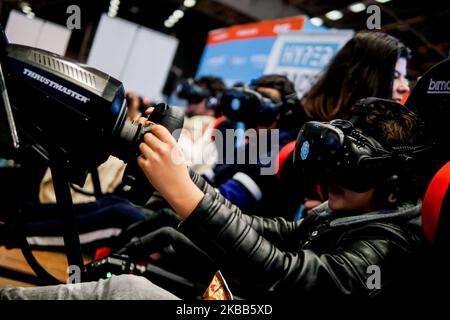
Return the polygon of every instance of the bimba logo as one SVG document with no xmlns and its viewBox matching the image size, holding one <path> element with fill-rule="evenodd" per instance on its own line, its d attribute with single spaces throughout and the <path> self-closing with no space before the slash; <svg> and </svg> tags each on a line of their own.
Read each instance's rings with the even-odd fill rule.
<svg viewBox="0 0 450 320">
<path fill-rule="evenodd" d="M 436 80 L 430 79 L 430 80 L 427 93 L 432 94 L 450 94 L 450 80 Z"/>
</svg>

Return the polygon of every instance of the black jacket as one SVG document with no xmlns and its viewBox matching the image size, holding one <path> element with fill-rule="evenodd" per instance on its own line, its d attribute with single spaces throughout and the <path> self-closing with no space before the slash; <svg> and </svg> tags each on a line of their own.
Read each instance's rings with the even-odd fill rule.
<svg viewBox="0 0 450 320">
<path fill-rule="evenodd" d="M 288 222 L 282 218 L 268 219 L 242 214 L 240 210 L 225 199 L 200 178 L 193 173 L 193 180 L 205 192 L 205 196 L 194 211 L 180 226 L 180 230 L 185 234 L 221 266 L 221 271 L 239 283 L 240 288 L 244 288 L 244 296 L 269 296 L 278 298 L 319 295 L 346 295 L 371 296 L 383 293 L 395 295 L 399 292 L 410 293 L 405 285 L 417 279 L 421 255 L 425 247 L 420 226 L 420 217 L 421 203 L 405 203 L 393 210 L 386 210 L 353 216 L 340 216 L 330 211 L 326 203 L 316 208 L 311 215 L 298 222 Z M 378 266 L 380 271 L 381 289 L 374 289 L 369 283 L 374 284 L 372 276 L 377 272 L 369 266 Z"/>
</svg>

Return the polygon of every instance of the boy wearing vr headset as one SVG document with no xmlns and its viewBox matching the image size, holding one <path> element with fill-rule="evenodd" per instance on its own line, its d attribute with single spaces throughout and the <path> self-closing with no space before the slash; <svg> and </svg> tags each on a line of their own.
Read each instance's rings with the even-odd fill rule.
<svg viewBox="0 0 450 320">
<path fill-rule="evenodd" d="M 353 211 L 353 207 L 358 210 L 370 211 L 375 210 L 379 207 L 389 207 L 401 202 L 419 197 L 416 186 L 410 183 L 416 181 L 416 173 L 409 163 L 413 161 L 413 155 L 417 155 L 423 149 L 411 147 L 419 137 L 411 131 L 416 121 L 412 113 L 405 113 L 404 107 L 390 100 L 375 98 L 368 98 L 362 100 L 354 106 L 351 112 L 353 116 L 348 120 L 334 120 L 330 122 L 323 122 L 311 121 L 304 125 L 299 134 L 294 155 L 294 161 L 306 181 L 314 181 L 327 184 L 328 190 L 328 205 L 332 211 Z"/>
<path fill-rule="evenodd" d="M 267 297 L 289 299 L 321 297 L 340 295 L 393 297 L 415 295 L 422 289 L 417 271 L 421 269 L 420 260 L 423 247 L 422 233 L 417 221 L 420 217 L 421 204 L 414 192 L 412 168 L 413 156 L 416 151 L 418 123 L 415 115 L 397 103 L 381 99 L 368 99 L 359 104 L 351 121 L 336 120 L 329 123 L 307 122 L 298 136 L 295 160 L 297 168 L 323 180 L 328 180 L 330 186 L 330 199 L 301 221 L 289 222 L 281 218 L 269 219 L 244 214 L 179 161 L 173 161 L 173 152 L 178 153 L 175 140 L 164 127 L 155 124 L 140 146 L 143 156 L 139 158 L 139 164 L 149 179 L 184 220 L 179 229 L 218 264 L 226 278 L 231 277 L 239 282 L 239 295 L 243 297 Z M 5 288 L 0 291 L 0 299 L 112 299 L 116 298 L 157 299 L 177 299 L 174 295 L 140 277 L 124 275 L 104 281 L 84 283 L 78 287 L 64 286 L 33 288 Z"/>
<path fill-rule="evenodd" d="M 355 107 L 353 121 L 336 120 L 330 123 L 308 122 L 299 134 L 295 159 L 297 168 L 329 183 L 330 199 L 301 221 L 289 222 L 282 218 L 270 219 L 245 215 L 195 174 L 189 173 L 185 165 L 171 161 L 176 144 L 165 128 L 155 125 L 140 146 L 143 155 L 138 162 L 149 179 L 184 221 L 179 229 L 218 263 L 223 273 L 239 282 L 242 296 L 268 296 L 288 298 L 303 296 L 351 295 L 364 296 L 414 294 L 410 286 L 418 287 L 417 266 L 424 244 L 419 224 L 421 203 L 414 191 L 414 158 L 419 130 L 417 117 L 395 101 L 372 98 L 361 102 Z"/>
</svg>

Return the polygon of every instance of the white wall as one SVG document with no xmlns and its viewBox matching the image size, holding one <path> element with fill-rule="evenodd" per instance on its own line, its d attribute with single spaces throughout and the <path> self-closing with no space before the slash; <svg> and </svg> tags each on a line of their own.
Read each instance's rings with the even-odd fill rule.
<svg viewBox="0 0 450 320">
<path fill-rule="evenodd" d="M 175 38 L 164 34 L 138 25 L 119 18 L 111 18 L 104 14 L 100 21 L 88 59 L 87 64 L 99 69 L 109 74 L 123 82 L 126 91 L 131 90 L 151 99 L 160 100 L 162 96 L 161 92 L 164 85 L 172 63 L 179 41 Z"/>
<path fill-rule="evenodd" d="M 15 10 L 11 10 L 5 30 L 8 39 L 11 43 L 15 43 L 35 47 L 62 55 L 65 55 L 68 43 L 71 35 L 71 31 L 65 27 L 36 17 L 32 19 L 29 18 L 20 12 Z"/>
<path fill-rule="evenodd" d="M 89 55 L 87 62 L 87 64 L 109 74 L 114 77 L 120 79 L 122 74 L 122 71 L 127 61 L 138 25 L 118 18 L 110 18 L 105 15 L 103 15 L 98 26 Z"/>
</svg>

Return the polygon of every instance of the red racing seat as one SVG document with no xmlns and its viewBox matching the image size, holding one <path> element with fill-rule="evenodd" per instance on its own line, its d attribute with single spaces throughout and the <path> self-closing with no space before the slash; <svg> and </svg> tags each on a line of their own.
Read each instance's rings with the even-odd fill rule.
<svg viewBox="0 0 450 320">
<path fill-rule="evenodd" d="M 441 246 L 443 242 L 446 243 L 445 239 L 450 239 L 450 187 L 450 162 L 449 162 L 441 168 L 433 178 L 428 187 L 424 198 L 422 210 L 422 223 L 425 234 L 430 243 Z"/>
<path fill-rule="evenodd" d="M 275 162 L 277 166 L 276 170 L 278 179 L 281 179 L 281 175 L 283 168 L 284 165 L 287 159 L 289 159 L 291 154 L 294 152 L 296 141 L 291 141 L 282 148 L 278 154 L 276 158 L 276 162 Z"/>
</svg>

